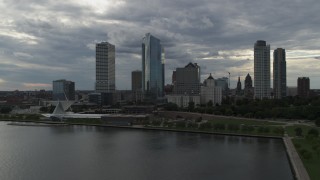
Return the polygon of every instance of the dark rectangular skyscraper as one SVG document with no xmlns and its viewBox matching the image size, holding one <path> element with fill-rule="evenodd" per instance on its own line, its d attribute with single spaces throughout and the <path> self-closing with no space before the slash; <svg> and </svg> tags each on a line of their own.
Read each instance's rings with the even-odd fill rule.
<svg viewBox="0 0 320 180">
<path fill-rule="evenodd" d="M 142 86 L 142 71 L 140 71 L 136 70 L 138 71 L 132 71 L 132 77 L 131 75 L 132 81 L 132 91 L 134 91 L 141 90 Z"/>
<path fill-rule="evenodd" d="M 148 32 L 144 38 L 143 37 L 142 48 L 142 90 L 146 97 L 147 98 L 152 100 L 156 100 L 164 96 L 164 54 L 163 49 L 160 43 L 160 40 L 156 38 L 149 33 Z"/>
<path fill-rule="evenodd" d="M 274 54 L 273 71 L 273 84 L 274 98 L 276 99 L 280 99 L 284 97 L 286 97 L 287 90 L 286 83 L 286 56 L 285 49 L 279 48 L 278 48 L 274 51 L 273 56 Z"/>
<path fill-rule="evenodd" d="M 269 98 L 270 96 L 270 45 L 266 45 L 266 41 L 260 40 L 259 40 L 255 43 L 254 48 L 254 97 L 257 99 Z"/>
<path fill-rule="evenodd" d="M 200 91 L 200 66 L 199 66 L 196 64 L 190 63 L 183 68 L 177 68 L 175 72 L 176 72 L 176 82 L 174 85 L 174 92 L 175 94 L 194 95 L 199 95 Z"/>
<path fill-rule="evenodd" d="M 309 97 L 310 89 L 310 81 L 309 77 L 299 77 L 297 81 L 298 96 L 304 98 Z"/>
</svg>

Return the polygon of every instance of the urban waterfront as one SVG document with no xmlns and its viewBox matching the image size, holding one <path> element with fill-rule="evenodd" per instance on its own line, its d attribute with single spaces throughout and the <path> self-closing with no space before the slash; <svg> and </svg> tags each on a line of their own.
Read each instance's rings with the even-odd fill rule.
<svg viewBox="0 0 320 180">
<path fill-rule="evenodd" d="M 240 137 L 157 131 L 150 131 L 82 126 L 46 127 L 22 126 L 7 125 L 9 122 L 0 122 L 0 179 L 12 180 L 21 179 L 25 180 L 50 179 L 119 179 L 123 180 L 136 179 L 146 180 L 151 179 L 199 179 L 203 180 L 210 179 L 222 179 L 226 180 L 237 179 L 272 179 L 291 180 L 293 177 L 282 140 L 277 139 Z"/>
</svg>

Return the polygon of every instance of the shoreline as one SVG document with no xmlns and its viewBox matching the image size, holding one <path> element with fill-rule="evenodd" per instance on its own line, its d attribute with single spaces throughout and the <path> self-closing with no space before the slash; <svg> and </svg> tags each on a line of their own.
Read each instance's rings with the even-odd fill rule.
<svg viewBox="0 0 320 180">
<path fill-rule="evenodd" d="M 96 124 L 76 123 L 56 122 L 47 121 L 43 121 L 25 120 L 0 120 L 1 121 L 8 122 L 12 121 L 10 122 L 20 123 L 18 122 L 25 123 L 45 124 L 50 125 L 70 125 L 89 126 L 101 127 L 118 128 L 126 129 L 145 130 L 150 130 L 174 132 L 178 132 L 191 133 L 196 134 L 194 133 L 203 134 L 223 135 L 230 136 L 240 136 L 247 137 L 262 138 L 281 139 L 284 137 L 280 136 L 271 136 L 265 135 L 245 134 L 234 133 L 224 132 L 212 132 L 208 131 L 190 130 L 174 129 L 162 128 L 152 127 L 132 126 L 120 126 L 114 125 L 100 124 Z"/>
</svg>

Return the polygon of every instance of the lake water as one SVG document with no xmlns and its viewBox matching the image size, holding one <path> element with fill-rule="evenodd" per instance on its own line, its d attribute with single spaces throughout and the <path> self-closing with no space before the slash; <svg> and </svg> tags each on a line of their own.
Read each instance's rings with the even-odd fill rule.
<svg viewBox="0 0 320 180">
<path fill-rule="evenodd" d="M 292 180 L 293 177 L 282 140 L 272 139 L 226 136 L 158 131 L 148 131 L 124 129 L 79 126 L 53 127 L 43 127 L 17 126 L 7 125 L 7 122 L 0 122 L 0 180 L 60 180 L 64 179 L 73 180 L 98 180 L 102 179 L 115 180 L 233 180 Z"/>
</svg>

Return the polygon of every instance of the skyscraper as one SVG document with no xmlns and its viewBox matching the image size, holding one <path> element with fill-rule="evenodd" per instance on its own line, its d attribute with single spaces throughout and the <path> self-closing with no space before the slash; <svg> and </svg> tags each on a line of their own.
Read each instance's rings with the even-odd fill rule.
<svg viewBox="0 0 320 180">
<path fill-rule="evenodd" d="M 132 81 L 132 91 L 134 91 L 141 90 L 142 86 L 142 71 L 136 70 L 138 71 L 132 71 L 132 77 L 131 75 Z"/>
<path fill-rule="evenodd" d="M 286 56 L 285 49 L 279 48 L 275 49 L 273 55 L 274 56 L 273 69 L 273 84 L 274 98 L 279 99 L 286 97 L 287 90 L 286 83 Z"/>
<path fill-rule="evenodd" d="M 149 33 L 147 33 L 143 39 L 142 44 L 142 90 L 145 95 L 146 99 L 155 100 L 156 100 L 164 96 L 164 51 L 160 43 L 160 40 L 153 36 Z"/>
<path fill-rule="evenodd" d="M 174 93 L 176 94 L 195 95 L 199 95 L 200 91 L 200 66 L 199 66 L 195 63 L 189 63 L 183 68 L 176 68 L 176 82 L 174 85 Z"/>
<path fill-rule="evenodd" d="M 62 80 L 57 80 L 53 81 L 53 100 L 75 100 L 75 83 L 71 81 L 68 81 L 64 79 L 60 79 Z"/>
<path fill-rule="evenodd" d="M 107 93 L 111 93 L 115 92 L 115 46 L 107 42 L 103 42 L 96 44 L 96 81 L 95 88 L 96 92 Z"/>
<path fill-rule="evenodd" d="M 270 96 L 270 45 L 266 45 L 266 41 L 260 40 L 259 40 L 255 43 L 254 48 L 254 97 L 257 99 L 269 98 Z"/>
<path fill-rule="evenodd" d="M 304 98 L 309 97 L 310 89 L 310 81 L 309 77 L 299 77 L 297 81 L 298 96 Z"/>
</svg>

